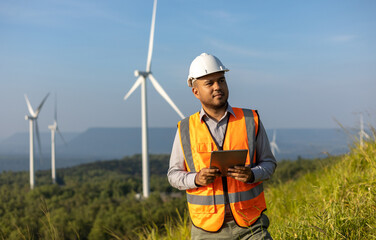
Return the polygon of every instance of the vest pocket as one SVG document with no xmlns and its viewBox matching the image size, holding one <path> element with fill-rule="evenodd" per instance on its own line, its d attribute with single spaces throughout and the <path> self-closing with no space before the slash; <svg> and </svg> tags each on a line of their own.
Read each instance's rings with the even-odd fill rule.
<svg viewBox="0 0 376 240">
<path fill-rule="evenodd" d="M 197 152 L 201 153 L 212 152 L 213 150 L 213 148 L 212 143 L 197 143 Z"/>
<path fill-rule="evenodd" d="M 189 204 L 189 208 L 191 213 L 194 214 L 213 214 L 217 213 L 216 205 L 197 205 Z"/>
<path fill-rule="evenodd" d="M 197 155 L 203 160 L 198 162 L 199 166 L 196 166 L 199 170 L 203 168 L 208 168 L 210 164 L 210 159 L 211 153 L 214 149 L 212 145 L 212 143 L 197 143 L 196 148 Z"/>
<path fill-rule="evenodd" d="M 190 212 L 192 213 L 199 214 L 210 213 L 212 214 L 217 212 L 214 196 L 212 190 L 212 186 L 210 187 L 204 187 L 193 189 L 187 190 L 187 200 Z"/>
</svg>

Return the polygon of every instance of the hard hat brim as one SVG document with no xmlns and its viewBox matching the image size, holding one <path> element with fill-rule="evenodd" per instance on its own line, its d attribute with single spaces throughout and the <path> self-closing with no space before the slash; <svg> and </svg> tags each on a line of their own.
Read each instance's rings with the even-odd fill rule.
<svg viewBox="0 0 376 240">
<path fill-rule="evenodd" d="M 202 77 L 215 73 L 220 72 L 227 72 L 230 70 L 228 69 L 224 69 L 222 70 L 218 70 L 220 71 L 213 72 L 206 74 L 205 74 L 195 77 L 188 76 L 187 81 L 187 83 L 189 87 L 193 87 L 192 82 L 192 80 L 201 78 Z"/>
</svg>

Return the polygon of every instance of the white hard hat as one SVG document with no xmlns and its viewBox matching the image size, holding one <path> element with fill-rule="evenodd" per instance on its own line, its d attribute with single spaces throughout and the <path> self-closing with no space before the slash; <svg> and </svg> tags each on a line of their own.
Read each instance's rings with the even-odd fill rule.
<svg viewBox="0 0 376 240">
<path fill-rule="evenodd" d="M 202 77 L 209 74 L 222 71 L 226 72 L 229 71 L 221 62 L 218 58 L 212 55 L 206 53 L 202 53 L 202 54 L 195 58 L 192 62 L 190 66 L 189 73 L 187 81 L 188 86 L 192 88 L 192 80 Z"/>
</svg>

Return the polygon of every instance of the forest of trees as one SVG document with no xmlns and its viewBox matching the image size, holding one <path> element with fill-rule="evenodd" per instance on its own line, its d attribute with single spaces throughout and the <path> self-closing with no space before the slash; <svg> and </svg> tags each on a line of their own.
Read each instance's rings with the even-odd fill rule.
<svg viewBox="0 0 376 240">
<path fill-rule="evenodd" d="M 151 179 L 151 195 L 148 199 L 140 200 L 137 196 L 142 190 L 141 155 L 136 155 L 118 160 L 103 161 L 57 170 L 58 184 L 51 184 L 50 171 L 37 171 L 36 176 L 36 186 L 34 190 L 30 190 L 28 172 L 4 172 L 0 174 L 0 239 L 102 239 L 112 239 L 112 235 L 119 236 L 123 239 L 134 239 L 136 234 L 148 226 L 158 226 L 163 232 L 163 226 L 167 220 L 173 220 L 185 214 L 186 208 L 185 193 L 170 187 L 166 175 L 170 155 L 150 155 Z M 293 179 L 305 173 L 335 162 L 336 157 L 331 160 L 326 159 L 287 161 L 281 161 L 273 178 L 266 183 L 266 187 Z"/>
</svg>

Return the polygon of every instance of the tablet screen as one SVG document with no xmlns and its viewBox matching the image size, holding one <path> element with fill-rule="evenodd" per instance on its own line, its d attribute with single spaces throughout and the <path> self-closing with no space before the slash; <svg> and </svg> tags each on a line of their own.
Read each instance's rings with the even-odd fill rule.
<svg viewBox="0 0 376 240">
<path fill-rule="evenodd" d="M 245 164 L 248 151 L 249 150 L 245 149 L 243 150 L 231 150 L 215 151 L 211 152 L 210 167 L 217 167 L 220 169 L 222 177 L 223 176 L 227 176 L 227 169 L 236 166 L 244 166 Z"/>
</svg>

